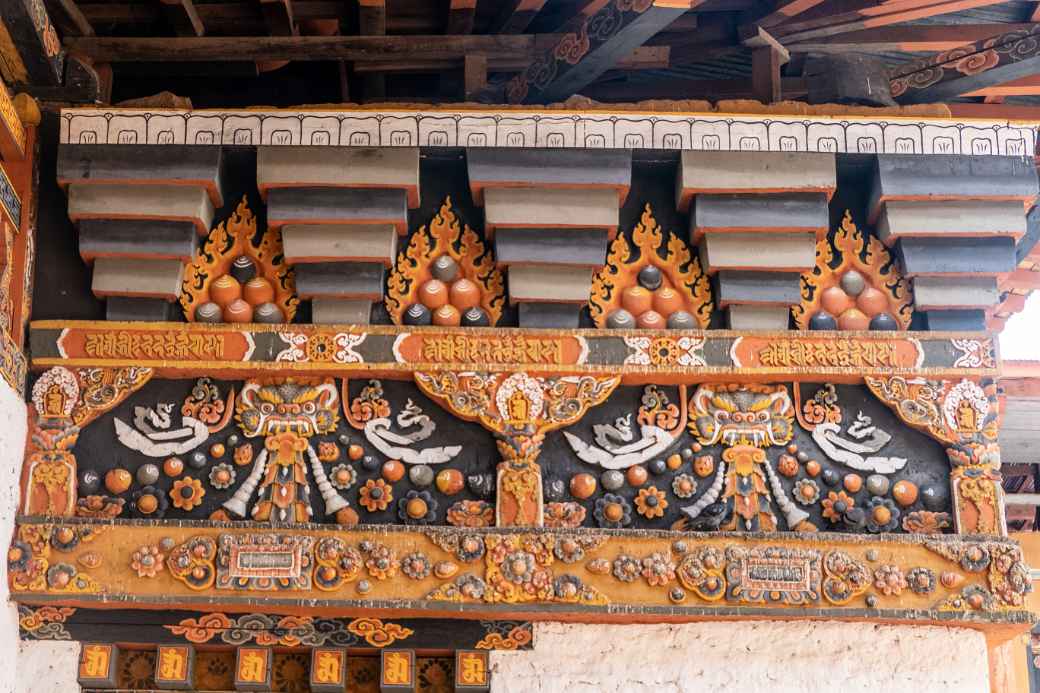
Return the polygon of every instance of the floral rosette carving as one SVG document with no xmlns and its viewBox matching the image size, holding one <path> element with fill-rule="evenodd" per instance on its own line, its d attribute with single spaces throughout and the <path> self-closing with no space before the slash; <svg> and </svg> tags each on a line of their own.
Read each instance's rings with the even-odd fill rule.
<svg viewBox="0 0 1040 693">
<path fill-rule="evenodd" d="M 801 276 L 802 301 L 792 309 L 798 329 L 832 329 L 855 330 L 872 329 L 909 329 L 913 311 L 909 289 L 885 246 L 875 238 L 864 233 L 854 224 L 850 211 L 846 210 L 840 226 L 832 236 L 819 240 L 816 247 L 816 267 Z"/>
<path fill-rule="evenodd" d="M 244 195 L 233 214 L 209 233 L 203 247 L 196 252 L 195 260 L 185 267 L 180 302 L 186 319 L 190 322 L 198 321 L 197 311 L 206 304 L 216 306 L 218 321 L 252 322 L 258 309 L 265 304 L 272 304 L 281 314 L 263 318 L 269 322 L 290 323 L 300 302 L 296 295 L 294 271 L 284 260 L 281 231 L 277 229 L 266 229 L 258 243 L 254 240 L 257 233 L 256 220 Z M 241 272 L 243 268 L 234 264 L 241 257 L 248 258 L 253 277 L 241 282 L 233 276 L 235 272 Z M 248 319 L 238 319 L 232 307 L 240 303 L 249 311 Z"/>
<path fill-rule="evenodd" d="M 632 231 L 631 244 L 622 232 L 611 243 L 606 264 L 593 277 L 589 306 L 592 319 L 599 328 L 608 327 L 608 318 L 620 310 L 626 311 L 634 322 L 628 326 L 651 326 L 645 313 L 656 313 L 652 321 L 663 327 L 669 317 L 683 311 L 693 319 L 680 321 L 687 329 L 708 327 L 712 306 L 710 283 L 699 262 L 682 239 L 660 227 L 652 215 L 651 206 L 647 204 L 639 222 Z M 638 296 L 626 297 L 626 291 L 634 287 Z M 652 274 L 654 281 L 647 283 L 644 270 Z"/>
<path fill-rule="evenodd" d="M 405 321 L 405 314 L 412 306 L 424 307 L 429 311 L 438 311 L 432 316 L 436 324 L 458 324 L 463 312 L 478 306 L 489 326 L 497 325 L 505 302 L 503 276 L 496 267 L 492 252 L 468 225 L 461 226 L 449 197 L 429 224 L 423 226 L 412 235 L 407 248 L 399 254 L 389 278 L 385 303 L 393 323 L 401 326 Z M 448 279 L 442 280 L 434 275 L 434 262 L 440 260 L 453 269 L 454 273 L 440 272 Z M 443 317 L 440 308 L 451 306 L 455 311 L 446 310 Z"/>
<path fill-rule="evenodd" d="M 344 584 L 356 580 L 359 576 L 364 564 L 363 558 L 358 550 L 348 546 L 343 540 L 333 537 L 325 537 L 317 542 L 314 553 L 314 585 L 319 589 L 325 591 L 334 591 Z"/>
<path fill-rule="evenodd" d="M 186 542 L 174 548 L 167 560 L 167 566 L 172 576 L 186 585 L 191 589 L 197 591 L 205 590 L 213 586 L 216 576 L 215 561 L 217 553 L 217 545 L 215 540 L 209 537 L 199 536 L 190 539 Z"/>
<path fill-rule="evenodd" d="M 23 525 L 18 528 L 16 536 L 8 550 L 8 571 L 12 591 L 41 592 L 91 593 L 102 591 L 99 584 L 87 574 L 80 571 L 69 562 L 56 561 L 52 551 L 61 554 L 70 554 L 84 543 L 92 541 L 100 532 L 100 528 L 45 525 Z"/>
<path fill-rule="evenodd" d="M 999 542 L 977 542 L 956 540 L 952 541 L 931 541 L 924 544 L 928 549 L 957 564 L 967 573 L 986 573 L 986 585 L 972 584 L 966 586 L 960 592 L 940 602 L 939 610 L 1004 610 L 1021 607 L 1025 598 L 1033 589 L 1029 576 L 1029 570 L 1023 559 L 1021 547 L 1015 544 Z"/>
<path fill-rule="evenodd" d="M 676 569 L 676 577 L 680 583 L 703 599 L 710 602 L 718 601 L 724 596 L 726 588 L 726 580 L 724 574 L 724 559 L 722 551 L 713 547 L 701 547 L 681 557 Z"/>
<path fill-rule="evenodd" d="M 823 580 L 823 594 L 827 601 L 836 605 L 848 604 L 854 598 L 864 593 L 871 584 L 871 574 L 864 565 L 853 559 L 851 555 L 842 551 L 834 550 L 827 553 L 823 564 L 825 576 Z"/>
</svg>

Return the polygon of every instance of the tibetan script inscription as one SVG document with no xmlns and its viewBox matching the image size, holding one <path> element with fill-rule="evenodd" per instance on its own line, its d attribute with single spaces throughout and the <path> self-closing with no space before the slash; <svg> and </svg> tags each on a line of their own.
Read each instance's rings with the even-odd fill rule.
<svg viewBox="0 0 1040 693">
<path fill-rule="evenodd" d="M 842 367 L 894 367 L 898 365 L 895 346 L 890 343 L 839 339 L 831 341 L 814 343 L 798 342 L 775 342 L 758 351 L 758 358 L 764 366 L 819 366 Z"/>
<path fill-rule="evenodd" d="M 218 360 L 224 358 L 225 353 L 224 336 L 219 334 L 192 334 L 181 332 L 137 332 L 119 331 L 117 332 L 87 333 L 84 338 L 83 349 L 86 356 L 95 358 L 148 359 Z"/>
<path fill-rule="evenodd" d="M 422 360 L 433 363 L 467 362 L 472 363 L 486 362 L 502 364 L 515 363 L 532 363 L 559 364 L 563 363 L 563 351 L 560 340 L 551 338 L 511 337 L 487 337 L 475 338 L 464 336 L 448 336 L 444 337 L 423 337 Z"/>
</svg>

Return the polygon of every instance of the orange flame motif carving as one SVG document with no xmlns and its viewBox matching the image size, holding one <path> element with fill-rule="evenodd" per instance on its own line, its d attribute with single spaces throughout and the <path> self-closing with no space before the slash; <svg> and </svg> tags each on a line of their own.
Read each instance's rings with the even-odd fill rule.
<svg viewBox="0 0 1040 693">
<path fill-rule="evenodd" d="M 210 232 L 202 248 L 197 251 L 195 260 L 185 268 L 180 301 L 186 319 L 190 322 L 196 321 L 195 311 L 198 306 L 211 300 L 210 287 L 216 279 L 229 273 L 235 258 L 244 255 L 253 260 L 258 276 L 268 281 L 274 292 L 273 302 L 281 311 L 285 322 L 291 322 L 299 303 L 295 290 L 294 270 L 284 263 L 281 230 L 266 229 L 258 243 L 254 241 L 257 231 L 256 220 L 244 195 L 234 213 Z"/>
<path fill-rule="evenodd" d="M 628 287 L 635 285 L 640 269 L 652 265 L 660 270 L 664 280 L 661 288 L 671 288 L 682 298 L 683 309 L 691 314 L 700 328 L 706 328 L 710 321 L 712 306 L 710 283 L 697 258 L 692 256 L 687 244 L 678 237 L 660 227 L 652 214 L 651 206 L 646 204 L 639 223 L 633 229 L 631 241 L 639 255 L 634 257 L 629 241 L 621 233 L 612 241 L 605 266 L 593 276 L 590 303 L 590 314 L 597 327 L 605 328 L 608 315 L 621 306 L 622 294 Z"/>
<path fill-rule="evenodd" d="M 419 300 L 419 288 L 432 277 L 431 266 L 434 260 L 443 255 L 448 255 L 458 264 L 460 277 L 472 281 L 480 290 L 479 306 L 487 315 L 490 326 L 495 326 L 500 318 L 505 300 L 502 274 L 495 268 L 494 258 L 476 233 L 467 225 L 460 227 L 459 219 L 452 207 L 449 196 L 432 221 L 413 234 L 406 250 L 402 251 L 389 278 L 385 303 L 393 323 L 400 325 L 405 310 Z"/>
<path fill-rule="evenodd" d="M 909 328 L 912 315 L 912 309 L 907 282 L 899 273 L 887 249 L 875 237 L 868 237 L 854 224 L 850 211 L 846 210 L 840 227 L 834 233 L 832 238 L 823 238 L 817 242 L 815 268 L 801 276 L 802 302 L 792 309 L 798 329 L 806 330 L 813 315 L 825 308 L 825 292 L 840 285 L 842 277 L 849 271 L 856 271 L 866 280 L 867 288 L 861 292 L 855 306 L 851 298 L 847 299 L 853 310 L 865 309 L 873 314 L 886 313 L 893 317 L 899 328 L 905 330 Z M 864 302 L 869 290 L 885 305 L 879 306 Z M 841 325 L 841 315 L 835 315 Z"/>
</svg>

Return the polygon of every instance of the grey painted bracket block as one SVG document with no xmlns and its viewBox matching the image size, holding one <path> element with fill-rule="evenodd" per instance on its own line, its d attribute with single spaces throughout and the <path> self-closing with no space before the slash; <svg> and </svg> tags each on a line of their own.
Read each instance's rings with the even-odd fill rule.
<svg viewBox="0 0 1040 693">
<path fill-rule="evenodd" d="M 372 301 L 363 299 L 314 298 L 311 303 L 312 313 L 312 324 L 369 324 L 371 320 Z"/>
<path fill-rule="evenodd" d="M 756 230 L 811 232 L 821 237 L 826 234 L 829 226 L 829 219 L 827 195 L 823 193 L 802 194 L 698 194 L 694 196 L 690 213 L 690 231 L 692 240 L 695 244 L 705 232 L 749 231 Z"/>
<path fill-rule="evenodd" d="M 914 303 L 916 308 L 921 311 L 951 309 L 985 309 L 996 304 L 1000 300 L 996 277 L 962 276 L 952 277 L 918 276 L 913 281 Z"/>
<path fill-rule="evenodd" d="M 623 205 L 631 183 L 631 149 L 528 149 L 506 148 L 471 148 L 466 151 L 469 184 L 474 201 L 479 205 L 484 204 L 484 188 L 507 187 L 552 187 L 576 189 L 587 188 L 603 188 L 617 190 L 619 205 Z"/>
<path fill-rule="evenodd" d="M 722 270 L 717 273 L 715 279 L 715 290 L 718 304 L 721 309 L 732 304 L 751 304 L 771 306 L 790 306 L 799 303 L 801 296 L 801 285 L 800 274 L 791 272 L 787 273 L 775 272 L 733 270 Z"/>
<path fill-rule="evenodd" d="M 390 189 L 320 188 L 273 188 L 268 191 L 267 206 L 269 228 L 276 228 L 289 224 L 393 224 L 400 236 L 407 232 L 407 200 L 405 191 Z"/>
<path fill-rule="evenodd" d="M 282 146 L 260 146 L 257 155 L 257 186 L 265 197 L 269 189 L 288 187 L 320 187 L 374 189 L 397 189 L 406 191 L 408 208 L 417 208 L 420 203 L 419 178 L 419 149 L 414 147 L 345 147 L 311 146 L 288 147 Z"/>
<path fill-rule="evenodd" d="M 1022 202 L 1017 200 L 975 200 L 909 201 L 891 200 L 883 204 L 877 220 L 877 235 L 881 241 L 890 246 L 902 237 L 923 237 L 932 238 L 1009 236 L 1018 239 L 1026 234 L 1026 220 Z"/>
<path fill-rule="evenodd" d="M 1020 157 L 1006 156 L 931 155 L 925 156 L 884 154 L 878 156 L 868 206 L 870 224 L 876 221 L 883 203 L 894 200 L 1018 200 L 1024 202 L 1034 201 L 1038 193 L 1038 176 L 1032 160 Z"/>
<path fill-rule="evenodd" d="M 398 234 L 392 224 L 321 224 L 317 225 L 285 225 L 282 230 L 282 236 L 285 259 L 291 264 L 336 261 L 364 261 L 381 262 L 389 268 L 396 258 Z"/>
<path fill-rule="evenodd" d="M 177 259 L 187 263 L 194 259 L 198 236 L 194 225 L 189 222 L 167 221 L 149 221 L 86 219 L 79 223 L 79 252 L 84 261 L 90 262 L 97 257 L 112 257 Z"/>
<path fill-rule="evenodd" d="M 736 330 L 785 330 L 789 328 L 790 312 L 790 307 L 765 306 L 757 305 L 731 305 L 726 308 L 728 328 Z"/>
<path fill-rule="evenodd" d="M 95 260 L 92 278 L 92 291 L 97 297 L 122 296 L 164 299 L 170 301 L 176 300 L 180 294 L 184 266 L 181 261 L 173 259 L 152 259 L 100 257 Z"/>
<path fill-rule="evenodd" d="M 508 268 L 507 274 L 508 280 L 509 299 L 511 303 L 535 302 L 540 303 L 569 303 L 586 304 L 590 298 L 592 274 L 591 270 L 584 268 L 575 268 L 550 265 L 515 265 Z"/>
<path fill-rule="evenodd" d="M 562 188 L 544 187 L 540 188 L 489 188 L 485 190 L 485 233 L 490 237 L 498 227 L 535 228 L 603 228 L 614 234 L 619 223 L 619 207 L 616 193 L 609 189 L 572 190 Z"/>
<path fill-rule="evenodd" d="M 932 310 L 924 312 L 926 325 L 930 331 L 986 331 L 986 324 L 985 311 L 978 309 L 968 309 L 966 310 Z"/>
<path fill-rule="evenodd" d="M 364 299 L 370 302 L 382 300 L 384 281 L 384 267 L 381 263 L 349 262 L 338 263 L 326 262 L 327 263 L 300 264 L 295 267 L 295 275 L 297 294 L 303 299 L 329 298 L 352 299 Z"/>
<path fill-rule="evenodd" d="M 518 311 L 518 326 L 524 328 L 552 328 L 577 329 L 579 325 L 581 306 L 573 304 L 528 302 L 519 304 Z"/>
<path fill-rule="evenodd" d="M 900 259 L 904 276 L 931 275 L 935 276 L 972 274 L 977 275 L 995 275 L 1012 271 L 1016 268 L 1014 239 L 1010 237 L 994 237 L 990 238 L 902 238 L 897 244 L 897 253 Z"/>
<path fill-rule="evenodd" d="M 606 230 L 600 229 L 499 228 L 494 236 L 495 258 L 498 267 L 527 264 L 553 264 L 580 267 L 597 268 L 605 264 L 609 235 Z"/>
<path fill-rule="evenodd" d="M 105 301 L 106 319 L 110 321 L 131 321 L 162 322 L 169 321 L 175 318 L 175 309 L 176 303 L 162 299 L 112 296 Z"/>
<path fill-rule="evenodd" d="M 214 214 L 213 204 L 205 188 L 174 185 L 71 184 L 68 190 L 68 217 L 75 222 L 90 219 L 122 219 L 187 221 L 193 223 L 200 234 L 208 233 Z"/>
<path fill-rule="evenodd" d="M 63 188 L 71 184 L 181 185 L 206 188 L 214 207 L 223 206 L 222 159 L 222 148 L 204 145 L 157 146 L 151 145 L 66 144 L 59 147 L 57 162 L 57 181 Z"/>
<path fill-rule="evenodd" d="M 694 194 L 702 194 L 823 193 L 829 198 L 836 188 L 836 158 L 833 154 L 796 152 L 739 152 L 705 151 L 682 151 L 676 184 L 676 203 L 679 211 L 686 211 Z"/>
<path fill-rule="evenodd" d="M 720 270 L 753 270 L 777 272 L 804 272 L 814 267 L 816 239 L 814 234 L 808 233 L 727 232 L 704 234 L 699 245 L 701 265 L 707 273 L 712 274 Z"/>
</svg>

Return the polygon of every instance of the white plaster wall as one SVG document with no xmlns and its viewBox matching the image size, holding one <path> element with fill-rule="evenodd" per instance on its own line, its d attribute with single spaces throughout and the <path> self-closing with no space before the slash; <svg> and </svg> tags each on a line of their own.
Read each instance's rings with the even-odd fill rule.
<svg viewBox="0 0 1040 693">
<path fill-rule="evenodd" d="M 77 674 L 80 646 L 79 642 L 59 641 L 26 641 L 21 643 L 18 653 L 16 685 L 8 690 L 18 693 L 75 693 L 81 690 L 77 681 Z"/>
<path fill-rule="evenodd" d="M 769 693 L 813 693 L 832 690 L 845 693 L 984 693 L 990 690 L 986 641 L 981 633 L 967 629 L 926 626 L 916 627 L 834 622 L 733 621 L 664 625 L 597 625 L 550 623 L 535 623 L 534 651 L 491 652 L 493 693 L 656 693 L 746 691 Z"/>
<path fill-rule="evenodd" d="M 25 401 L 4 381 L 0 378 L 0 547 L 5 557 L 13 532 L 19 497 L 19 480 L 27 431 L 27 413 Z M 10 603 L 6 560 L 0 560 L 0 693 L 21 693 L 21 689 L 16 687 L 19 646 L 16 607 Z"/>
</svg>

